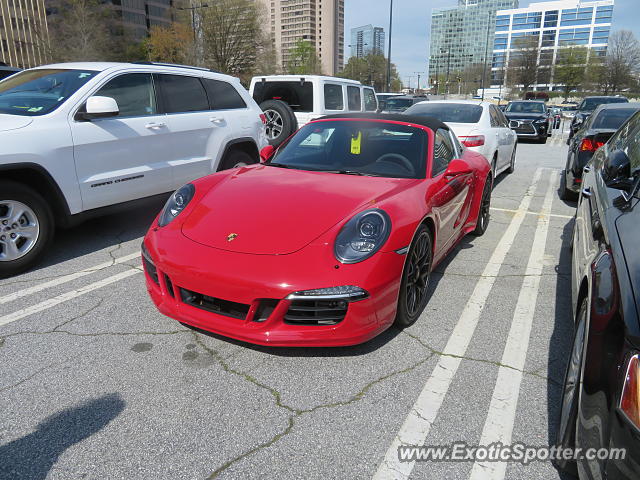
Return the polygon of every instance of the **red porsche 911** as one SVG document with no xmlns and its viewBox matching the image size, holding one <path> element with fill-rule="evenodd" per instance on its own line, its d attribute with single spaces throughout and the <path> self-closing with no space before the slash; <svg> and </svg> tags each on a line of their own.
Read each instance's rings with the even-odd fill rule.
<svg viewBox="0 0 640 480">
<path fill-rule="evenodd" d="M 432 118 L 398 115 L 354 114 L 323 117 L 304 126 L 275 151 L 267 146 L 261 153 L 262 163 L 217 173 L 183 186 L 172 195 L 144 238 L 142 253 L 148 291 L 161 313 L 188 325 L 250 343 L 275 346 L 342 346 L 363 343 L 395 324 L 402 329 L 416 321 L 427 304 L 430 272 L 467 233 L 483 234 L 488 226 L 492 181 L 488 160 L 462 147 L 446 125 Z"/>
</svg>

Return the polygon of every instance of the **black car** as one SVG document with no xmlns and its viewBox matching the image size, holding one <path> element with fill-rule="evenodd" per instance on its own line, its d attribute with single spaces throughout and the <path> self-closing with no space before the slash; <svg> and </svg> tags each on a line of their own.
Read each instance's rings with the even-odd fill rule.
<svg viewBox="0 0 640 480">
<path fill-rule="evenodd" d="M 580 189 L 583 169 L 591 159 L 597 149 L 603 146 L 620 127 L 634 114 L 640 110 L 640 103 L 626 103 L 622 104 L 608 104 L 600 105 L 572 138 L 568 140 L 569 148 L 567 160 L 561 183 L 560 197 L 566 200 L 575 199 Z"/>
<path fill-rule="evenodd" d="M 428 101 L 427 97 L 423 95 L 405 95 L 388 98 L 385 102 L 383 113 L 401 113 L 403 112 L 415 104 L 421 102 Z"/>
<path fill-rule="evenodd" d="M 593 96 L 591 97 L 585 97 L 578 107 L 571 123 L 569 137 L 570 138 L 579 130 L 581 126 L 595 110 L 599 106 L 604 104 L 621 103 L 628 103 L 628 99 L 621 96 Z"/>
<path fill-rule="evenodd" d="M 508 104 L 504 112 L 505 115 L 510 122 L 510 126 L 516 133 L 519 139 L 529 139 L 536 140 L 540 143 L 546 143 L 548 138 L 552 132 L 549 112 L 544 101 L 537 101 L 526 100 L 522 101 L 513 101 Z"/>
<path fill-rule="evenodd" d="M 21 71 L 21 69 L 13 67 L 8 66 L 6 63 L 0 62 L 0 80 L 1 80 Z"/>
<path fill-rule="evenodd" d="M 640 251 L 638 244 L 640 237 L 640 113 L 636 113 L 594 156 L 585 173 L 578 203 L 573 235 L 572 294 L 574 340 L 565 375 L 557 440 L 558 445 L 569 448 L 596 449 L 625 448 L 626 456 L 623 460 L 580 459 L 576 462 L 567 460 L 555 462 L 559 468 L 579 474 L 580 479 L 640 479 Z"/>
</svg>

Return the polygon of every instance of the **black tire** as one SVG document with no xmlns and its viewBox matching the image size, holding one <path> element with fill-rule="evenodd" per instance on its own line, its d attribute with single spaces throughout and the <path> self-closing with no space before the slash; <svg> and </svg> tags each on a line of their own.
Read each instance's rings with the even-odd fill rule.
<svg viewBox="0 0 640 480">
<path fill-rule="evenodd" d="M 587 315 L 587 302 L 585 298 L 580 306 L 574 330 L 574 340 L 570 358 L 567 364 L 563 386 L 561 405 L 560 421 L 557 432 L 556 444 L 565 448 L 575 448 L 576 432 L 578 413 L 579 393 L 581 386 L 581 373 L 583 357 Z M 555 460 L 554 464 L 561 471 L 577 476 L 577 466 L 575 461 L 563 460 Z"/>
<path fill-rule="evenodd" d="M 229 151 L 225 155 L 221 161 L 219 166 L 218 171 L 226 170 L 258 163 L 258 159 L 251 156 L 251 155 L 244 151 L 236 148 Z"/>
<path fill-rule="evenodd" d="M 573 201 L 577 200 L 577 195 L 572 191 L 568 189 L 567 185 L 566 170 L 563 170 L 561 175 L 560 192 L 560 199 L 567 201 Z"/>
<path fill-rule="evenodd" d="M 482 236 L 486 231 L 490 222 L 490 213 L 491 195 L 493 187 L 491 177 L 487 177 L 483 191 L 478 217 L 477 225 L 472 234 L 476 236 Z"/>
<path fill-rule="evenodd" d="M 407 254 L 401 284 L 397 311 L 394 325 L 398 328 L 403 329 L 415 323 L 426 306 L 428 299 L 429 280 L 433 261 L 433 240 L 429 228 L 423 224 L 418 229 Z"/>
<path fill-rule="evenodd" d="M 267 118 L 267 136 L 270 144 L 276 147 L 282 143 L 297 130 L 297 121 L 294 112 L 285 102 L 277 100 L 268 100 L 259 104 Z"/>
<path fill-rule="evenodd" d="M 17 235 L 20 248 L 24 248 L 25 252 L 13 260 L 0 260 L 0 278 L 12 276 L 27 270 L 38 262 L 47 251 L 54 235 L 55 224 L 51 208 L 42 196 L 31 188 L 23 184 L 11 181 L 0 181 L 0 218 L 8 213 L 8 202 L 18 202 L 30 209 L 29 216 L 33 214 L 34 218 L 30 219 L 26 213 L 15 223 L 11 223 L 7 220 L 0 219 L 0 257 L 4 257 L 8 252 L 5 242 L 9 241 L 12 234 Z M 29 223 L 29 220 L 34 220 L 39 230 L 32 245 L 27 249 L 25 240 L 20 238 L 20 230 L 22 222 Z"/>
<path fill-rule="evenodd" d="M 517 142 L 514 146 L 512 154 L 511 162 L 509 167 L 506 171 L 508 175 L 514 173 L 515 169 L 516 156 L 517 150 Z"/>
<path fill-rule="evenodd" d="M 546 144 L 549 136 L 545 135 L 543 137 L 539 137 L 538 142 L 538 143 L 542 144 Z"/>
</svg>

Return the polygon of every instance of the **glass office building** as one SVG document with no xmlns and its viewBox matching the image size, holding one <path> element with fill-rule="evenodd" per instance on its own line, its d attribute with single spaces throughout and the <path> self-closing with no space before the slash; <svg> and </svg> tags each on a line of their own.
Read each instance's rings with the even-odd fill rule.
<svg viewBox="0 0 640 480">
<path fill-rule="evenodd" d="M 518 0 L 458 0 L 458 6 L 444 9 L 434 9 L 432 13 L 431 35 L 429 59 L 429 77 L 435 79 L 436 75 L 442 76 L 448 73 L 461 72 L 470 66 L 484 64 L 486 51 L 490 56 L 493 48 L 496 12 L 505 9 L 518 7 Z"/>
<path fill-rule="evenodd" d="M 577 0 L 563 0 L 529 4 L 527 8 L 503 10 L 497 12 L 492 64 L 492 87 L 498 88 L 507 84 L 509 63 L 521 45 L 537 45 L 539 50 L 537 76 L 532 89 L 537 90 L 559 90 L 563 87 L 554 82 L 554 68 L 558 55 L 558 51 L 566 47 L 581 46 L 590 48 L 589 55 L 606 55 L 612 20 L 614 0 L 581 1 Z"/>
<path fill-rule="evenodd" d="M 370 25 L 363 26 L 351 29 L 351 43 L 350 45 L 352 57 L 362 58 L 370 54 L 375 54 L 379 55 L 383 54 L 385 45 L 385 33 L 383 28 Z"/>
</svg>

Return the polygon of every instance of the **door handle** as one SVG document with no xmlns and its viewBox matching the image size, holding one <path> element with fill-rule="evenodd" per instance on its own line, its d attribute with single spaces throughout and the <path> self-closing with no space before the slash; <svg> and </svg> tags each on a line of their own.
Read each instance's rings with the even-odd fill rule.
<svg viewBox="0 0 640 480">
<path fill-rule="evenodd" d="M 149 123 L 145 125 L 145 128 L 150 129 L 158 129 L 163 128 L 167 125 L 164 123 Z"/>
<path fill-rule="evenodd" d="M 224 118 L 220 117 L 212 117 L 208 119 L 210 122 L 217 125 L 221 124 L 225 121 Z"/>
<path fill-rule="evenodd" d="M 592 192 L 590 187 L 585 187 L 587 188 L 583 188 L 582 193 L 583 196 L 588 198 L 592 197 Z"/>
</svg>

